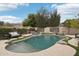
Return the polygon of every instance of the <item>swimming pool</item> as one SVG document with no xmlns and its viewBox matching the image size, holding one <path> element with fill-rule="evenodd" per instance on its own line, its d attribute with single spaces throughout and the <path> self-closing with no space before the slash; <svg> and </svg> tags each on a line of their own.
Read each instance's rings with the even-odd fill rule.
<svg viewBox="0 0 79 59">
<path fill-rule="evenodd" d="M 25 38 L 26 39 L 20 42 L 15 43 L 7 46 L 6 49 L 9 51 L 19 53 L 28 53 L 35 52 L 39 51 L 44 50 L 52 46 L 58 41 L 60 40 L 60 37 L 58 36 L 53 35 L 49 34 L 42 34 L 44 35 L 36 36 L 32 37 L 27 39 Z"/>
</svg>

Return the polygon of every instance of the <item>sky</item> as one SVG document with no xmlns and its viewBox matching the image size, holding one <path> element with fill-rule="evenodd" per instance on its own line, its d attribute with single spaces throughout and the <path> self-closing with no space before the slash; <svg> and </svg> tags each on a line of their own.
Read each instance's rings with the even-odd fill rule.
<svg viewBox="0 0 79 59">
<path fill-rule="evenodd" d="M 61 22 L 63 22 L 67 19 L 76 18 L 78 16 L 79 12 L 79 4 L 66 4 L 58 3 L 60 4 L 56 3 L 0 3 L 0 21 L 2 21 L 12 23 L 20 23 L 29 16 L 28 15 L 28 14 L 33 13 L 37 13 L 38 10 L 42 7 L 44 7 L 48 9 L 48 11 L 54 12 L 52 11 L 56 9 L 57 9 L 58 14 L 60 14 L 61 18 Z"/>
</svg>

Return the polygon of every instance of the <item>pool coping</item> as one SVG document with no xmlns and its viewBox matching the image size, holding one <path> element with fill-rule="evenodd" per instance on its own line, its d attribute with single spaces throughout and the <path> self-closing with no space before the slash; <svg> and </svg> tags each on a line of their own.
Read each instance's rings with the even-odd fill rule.
<svg viewBox="0 0 79 59">
<path fill-rule="evenodd" d="M 6 39 L 5 41 L 3 40 L 1 41 L 0 42 L 1 46 L 0 44 L 1 48 L 0 46 L 0 55 L 5 56 L 73 56 L 71 55 L 75 54 L 76 51 L 71 47 L 70 47 L 66 45 L 62 45 L 57 43 L 49 48 L 42 51 L 31 53 L 17 53 L 11 52 L 5 49 L 5 45 L 6 46 L 8 45 L 4 43 L 8 41 Z M 59 48 L 59 49 L 58 50 L 58 48 Z"/>
</svg>

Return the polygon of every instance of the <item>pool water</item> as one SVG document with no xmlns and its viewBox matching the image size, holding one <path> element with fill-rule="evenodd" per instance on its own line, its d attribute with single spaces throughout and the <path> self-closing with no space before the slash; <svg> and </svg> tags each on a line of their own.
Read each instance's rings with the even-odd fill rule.
<svg viewBox="0 0 79 59">
<path fill-rule="evenodd" d="M 43 34 L 45 35 L 35 36 L 27 39 L 25 38 L 27 40 L 20 41 L 22 42 L 15 43 L 11 45 L 9 45 L 5 48 L 9 51 L 20 53 L 28 53 L 40 51 L 48 48 L 52 46 L 58 41 L 60 40 L 60 37 L 58 36 L 47 34 Z"/>
</svg>

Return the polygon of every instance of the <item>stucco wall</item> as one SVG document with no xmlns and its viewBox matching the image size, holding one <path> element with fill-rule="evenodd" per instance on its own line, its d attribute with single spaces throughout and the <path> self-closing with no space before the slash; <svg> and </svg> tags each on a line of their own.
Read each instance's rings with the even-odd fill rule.
<svg viewBox="0 0 79 59">
<path fill-rule="evenodd" d="M 63 27 L 59 27 L 59 33 L 61 33 L 73 35 L 77 33 L 79 33 L 79 29 L 75 28 L 71 28 Z"/>
<path fill-rule="evenodd" d="M 79 33 L 79 29 L 75 28 L 71 28 L 63 27 L 51 27 L 50 30 L 51 32 L 56 33 L 63 34 L 61 33 L 73 35 L 77 33 Z"/>
<path fill-rule="evenodd" d="M 79 33 L 79 29 L 75 28 L 71 28 L 63 27 L 47 27 L 46 29 L 44 28 L 38 28 L 38 31 L 42 32 L 50 32 L 62 34 L 62 33 L 66 34 L 75 35 L 73 34 Z M 44 29 L 45 29 L 45 30 L 44 31 Z M 49 30 L 50 30 L 51 31 L 49 31 Z"/>
</svg>

